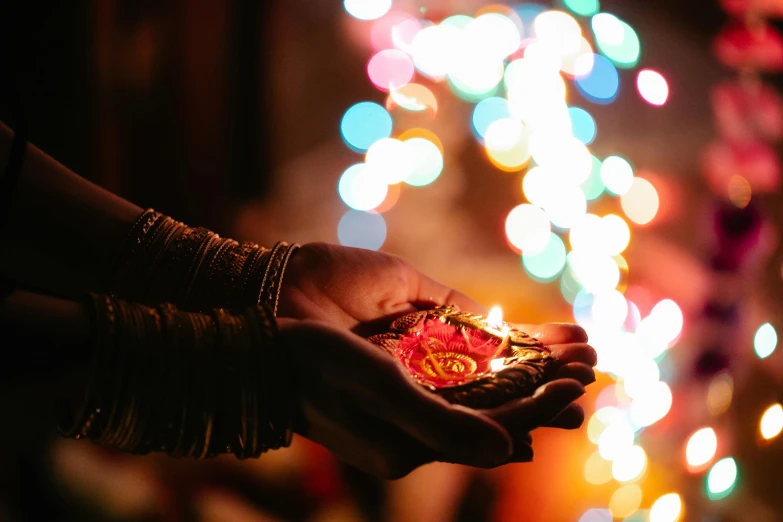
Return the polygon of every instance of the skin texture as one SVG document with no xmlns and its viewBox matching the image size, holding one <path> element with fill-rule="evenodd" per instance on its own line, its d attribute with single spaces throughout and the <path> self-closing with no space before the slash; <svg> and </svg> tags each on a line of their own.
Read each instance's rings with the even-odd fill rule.
<svg viewBox="0 0 783 522">
<path fill-rule="evenodd" d="M 443 461 L 488 468 L 509 462 L 529 462 L 533 456 L 531 431 L 542 426 L 572 429 L 580 426 L 584 419 L 583 410 L 573 402 L 584 393 L 584 386 L 594 381 L 595 352 L 587 343 L 586 333 L 578 326 L 564 324 L 516 325 L 545 343 L 558 360 L 557 378 L 538 389 L 532 396 L 481 412 L 450 404 L 416 385 L 390 356 L 365 340 L 365 336 L 384 331 L 392 318 L 415 310 L 445 304 L 454 304 L 465 310 L 485 314 L 487 309 L 464 295 L 425 276 L 401 258 L 382 253 L 321 243 L 306 244 L 291 258 L 280 295 L 278 316 L 299 321 L 281 320 L 281 338 L 292 350 L 301 398 L 296 431 L 332 450 L 338 457 L 363 470 L 385 478 L 399 478 L 426 462 Z"/>
</svg>

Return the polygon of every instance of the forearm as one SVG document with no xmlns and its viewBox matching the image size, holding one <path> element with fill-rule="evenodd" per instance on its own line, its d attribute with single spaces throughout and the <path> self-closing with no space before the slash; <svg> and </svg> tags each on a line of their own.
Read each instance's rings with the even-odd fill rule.
<svg viewBox="0 0 783 522">
<path fill-rule="evenodd" d="M 6 227 L 0 233 L 0 241 L 4 245 L 0 252 L 0 271 L 19 281 L 65 295 L 79 296 L 89 289 L 99 289 L 100 278 L 105 272 L 110 261 L 121 246 L 134 221 L 143 209 L 85 180 L 30 144 L 27 148 L 18 185 Z M 6 164 L 14 132 L 0 122 L 0 165 Z"/>
</svg>

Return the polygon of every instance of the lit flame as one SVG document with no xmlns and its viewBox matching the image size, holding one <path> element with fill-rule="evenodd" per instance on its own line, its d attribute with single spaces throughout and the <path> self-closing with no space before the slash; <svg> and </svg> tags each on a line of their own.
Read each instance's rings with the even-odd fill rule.
<svg viewBox="0 0 783 522">
<path fill-rule="evenodd" d="M 505 359 L 503 358 L 495 358 L 497 359 L 492 359 L 490 362 L 490 368 L 492 372 L 497 372 L 505 368 Z"/>
<path fill-rule="evenodd" d="M 488 314 L 487 323 L 490 327 L 498 330 L 502 328 L 503 324 L 503 316 L 502 309 L 498 306 L 493 306 Z"/>
</svg>

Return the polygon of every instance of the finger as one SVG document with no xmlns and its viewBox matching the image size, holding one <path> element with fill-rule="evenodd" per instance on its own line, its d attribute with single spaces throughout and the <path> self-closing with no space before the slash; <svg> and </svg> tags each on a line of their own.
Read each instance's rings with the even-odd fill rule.
<svg viewBox="0 0 783 522">
<path fill-rule="evenodd" d="M 420 466 L 434 460 L 434 454 L 429 450 L 403 432 L 388 424 L 353 410 L 347 410 L 341 407 L 332 407 L 325 402 L 317 405 L 307 405 L 308 428 L 306 436 L 312 440 L 326 447 L 341 460 L 365 472 L 378 477 L 388 479 L 401 478 Z"/>
<path fill-rule="evenodd" d="M 494 464 L 506 462 L 514 445 L 505 429 L 492 419 L 474 410 L 451 404 L 417 384 L 394 359 L 367 341 L 349 332 L 333 329 L 322 325 L 299 322 L 291 332 L 296 339 L 292 346 L 305 341 L 330 351 L 329 370 L 318 375 L 330 386 L 349 394 L 349 400 L 376 417 L 397 427 L 436 452 L 473 460 L 472 465 L 479 465 L 479 461 Z"/>
<path fill-rule="evenodd" d="M 583 363 L 593 367 L 597 362 L 597 355 L 595 349 L 589 345 L 584 343 L 569 343 L 567 344 L 553 344 L 548 346 L 549 350 L 560 364 L 577 363 Z"/>
<path fill-rule="evenodd" d="M 532 462 L 534 455 L 534 451 L 531 444 L 522 444 L 518 446 L 515 445 L 514 451 L 512 455 L 506 463 L 521 463 Z"/>
<path fill-rule="evenodd" d="M 524 432 L 524 433 L 514 436 L 514 449 L 512 454 L 507 463 L 522 462 L 532 462 L 534 452 L 532 447 L 533 439 L 530 432 Z"/>
<path fill-rule="evenodd" d="M 528 432 L 553 420 L 575 400 L 584 394 L 584 386 L 574 379 L 559 379 L 539 387 L 531 397 L 517 400 L 491 410 L 486 410 L 485 413 L 498 422 L 512 434 L 528 431 Z"/>
<path fill-rule="evenodd" d="M 584 410 L 579 404 L 571 404 L 559 415 L 549 423 L 544 426 L 548 427 L 572 430 L 581 427 L 585 418 Z"/>
<path fill-rule="evenodd" d="M 588 339 L 587 334 L 583 328 L 575 324 L 563 323 L 546 323 L 544 324 L 513 324 L 515 326 L 529 335 L 536 338 L 546 345 L 569 343 L 585 343 Z"/>
<path fill-rule="evenodd" d="M 596 381 L 595 372 L 592 367 L 583 363 L 575 362 L 566 364 L 560 367 L 555 374 L 555 378 L 568 378 L 576 380 L 586 386 Z"/>
<path fill-rule="evenodd" d="M 377 415 L 381 415 L 388 421 L 439 453 L 452 455 L 461 462 L 480 467 L 490 467 L 506 461 L 511 453 L 513 446 L 510 436 L 503 427 L 490 418 L 471 409 L 449 403 L 416 384 L 395 365 L 396 372 L 400 375 L 399 382 L 395 383 L 394 391 L 388 390 L 380 396 L 376 396 L 376 401 L 382 407 L 372 412 Z"/>
<path fill-rule="evenodd" d="M 489 309 L 467 296 L 449 287 L 437 282 L 412 268 L 409 279 L 409 298 L 410 302 L 431 305 L 456 305 L 461 310 L 486 316 Z"/>
</svg>

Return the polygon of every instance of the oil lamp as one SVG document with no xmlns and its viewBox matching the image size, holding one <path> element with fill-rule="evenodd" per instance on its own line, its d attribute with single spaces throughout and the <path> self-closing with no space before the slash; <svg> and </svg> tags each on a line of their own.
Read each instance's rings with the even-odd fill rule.
<svg viewBox="0 0 783 522">
<path fill-rule="evenodd" d="M 513 399 L 531 395 L 535 389 L 551 377 L 554 358 L 541 342 L 504 321 L 500 307 L 494 307 L 486 317 L 462 311 L 450 305 L 411 313 L 401 317 L 392 322 L 387 333 L 373 336 L 368 339 L 392 355 L 419 384 L 440 395 L 450 402 L 481 409 L 495 407 Z"/>
</svg>

